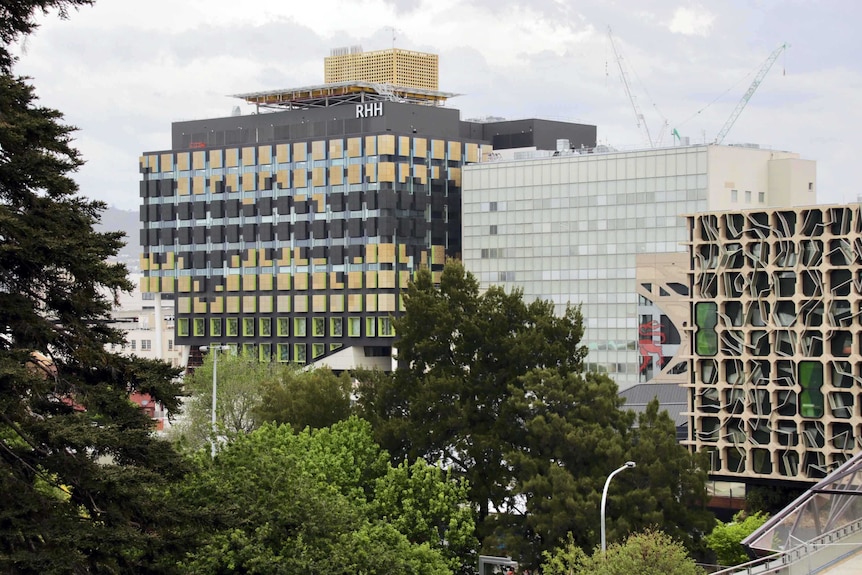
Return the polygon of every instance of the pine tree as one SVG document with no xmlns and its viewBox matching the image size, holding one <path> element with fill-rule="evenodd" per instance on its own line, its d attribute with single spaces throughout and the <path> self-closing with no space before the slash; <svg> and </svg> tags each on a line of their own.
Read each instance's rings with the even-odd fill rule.
<svg viewBox="0 0 862 575">
<path fill-rule="evenodd" d="M 81 196 L 71 176 L 83 161 L 72 145 L 74 129 L 64 124 L 60 112 L 40 106 L 28 79 L 15 76 L 9 44 L 35 28 L 36 13 L 90 4 L 88 0 L 11 1 L 0 5 L 0 283 L 0 493 L 0 571 L 8 573 L 99 573 L 163 571 L 159 564 L 171 554 L 175 539 L 171 534 L 180 516 L 160 498 L 165 482 L 182 474 L 183 466 L 172 446 L 153 437 L 151 421 L 127 398 L 131 390 L 147 393 L 170 409 L 177 408 L 178 387 L 173 382 L 175 372 L 166 364 L 107 353 L 105 345 L 122 343 L 123 335 L 107 325 L 113 297 L 131 288 L 124 266 L 106 262 L 122 246 L 122 234 L 93 231 L 104 205 Z"/>
</svg>

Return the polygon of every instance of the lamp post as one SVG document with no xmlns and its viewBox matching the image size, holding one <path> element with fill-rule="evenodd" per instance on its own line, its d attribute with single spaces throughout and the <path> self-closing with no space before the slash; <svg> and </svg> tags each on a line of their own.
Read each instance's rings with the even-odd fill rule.
<svg viewBox="0 0 862 575">
<path fill-rule="evenodd" d="M 603 555 L 606 550 L 606 537 L 605 516 L 606 502 L 608 489 L 612 478 L 617 474 L 627 469 L 634 468 L 637 464 L 633 461 L 627 461 L 624 465 L 614 471 L 608 476 L 603 489 L 601 504 L 601 548 Z"/>
<path fill-rule="evenodd" d="M 218 351 L 230 349 L 229 346 L 223 345 L 221 346 L 202 346 L 198 349 L 203 352 L 210 350 L 214 350 L 213 365 L 212 394 L 211 423 L 211 430 L 212 434 L 211 445 L 211 458 L 214 459 L 216 452 L 216 445 L 217 427 L 216 420 L 217 398 L 217 365 Z"/>
</svg>

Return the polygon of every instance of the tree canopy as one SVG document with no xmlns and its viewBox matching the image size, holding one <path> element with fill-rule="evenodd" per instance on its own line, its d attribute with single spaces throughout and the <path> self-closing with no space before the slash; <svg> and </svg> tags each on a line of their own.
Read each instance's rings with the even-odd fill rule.
<svg viewBox="0 0 862 575">
<path fill-rule="evenodd" d="M 128 399 L 131 390 L 148 394 L 171 410 L 176 408 L 179 388 L 173 381 L 176 374 L 167 364 L 120 356 L 105 351 L 105 345 L 122 343 L 123 334 L 107 326 L 113 295 L 132 288 L 123 265 L 106 263 L 122 246 L 122 234 L 94 231 L 104 205 L 82 197 L 72 176 L 83 161 L 72 145 L 74 128 L 63 123 L 61 112 L 40 106 L 28 80 L 15 75 L 9 45 L 36 27 L 35 15 L 49 9 L 67 10 L 90 2 L 81 0 L 30 1 L 14 0 L 0 5 L 0 241 L 0 484 L 0 570 L 11 573 L 58 573 L 147 572 L 170 554 L 171 535 L 183 516 L 183 509 L 166 509 L 160 497 L 166 484 L 181 477 L 187 467 L 168 444 L 153 437 L 151 420 Z"/>
<path fill-rule="evenodd" d="M 750 558 L 742 544 L 743 540 L 765 523 L 768 518 L 768 514 L 762 513 L 747 514 L 743 510 L 734 516 L 732 521 L 725 523 L 719 522 L 710 533 L 706 536 L 705 541 L 710 550 L 715 554 L 718 564 L 729 567 L 747 562 Z"/>
<path fill-rule="evenodd" d="M 441 470 L 420 462 L 391 467 L 387 455 L 374 443 L 368 423 L 354 418 L 323 429 L 296 433 L 286 425 L 267 424 L 249 434 L 239 436 L 219 453 L 212 463 L 202 457 L 199 473 L 182 490 L 182 497 L 209 510 L 216 525 L 183 565 L 189 573 L 311 573 L 356 574 L 420 573 L 443 574 L 469 571 L 475 562 L 474 524 L 463 484 L 450 481 Z"/>
</svg>

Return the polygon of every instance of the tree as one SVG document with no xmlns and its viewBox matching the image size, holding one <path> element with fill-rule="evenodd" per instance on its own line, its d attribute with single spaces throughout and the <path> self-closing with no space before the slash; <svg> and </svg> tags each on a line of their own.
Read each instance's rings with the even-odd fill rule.
<svg viewBox="0 0 862 575">
<path fill-rule="evenodd" d="M 704 573 L 687 554 L 685 546 L 661 531 L 649 530 L 630 535 L 624 543 L 610 544 L 605 554 L 598 548 L 590 557 L 570 539 L 564 547 L 551 552 L 546 552 L 542 573 L 549 575 L 657 575 L 700 575 Z"/>
<path fill-rule="evenodd" d="M 337 377 L 330 368 L 322 367 L 306 370 L 295 368 L 278 370 L 278 378 L 264 380 L 261 389 L 261 400 L 253 412 L 256 419 L 261 422 L 287 423 L 297 431 L 307 428 L 318 429 L 330 426 L 349 417 L 351 413 L 352 380 L 346 371 Z"/>
<path fill-rule="evenodd" d="M 71 175 L 83 162 L 72 144 L 73 127 L 64 125 L 59 111 L 38 106 L 32 85 L 13 74 L 9 44 L 35 28 L 34 13 L 54 8 L 62 11 L 90 3 L 76 0 L 11 1 L 0 6 L 0 251 L 0 484 L 4 496 L 0 508 L 0 570 L 11 573 L 148 572 L 173 553 L 172 534 L 180 528 L 185 509 L 165 509 L 162 496 L 167 483 L 182 478 L 186 466 L 169 444 L 152 436 L 152 422 L 127 398 L 132 390 L 148 394 L 171 410 L 177 407 L 178 386 L 172 380 L 177 373 L 164 363 L 125 358 L 105 351 L 105 345 L 122 343 L 123 334 L 107 326 L 113 294 L 132 289 L 123 266 L 105 263 L 122 245 L 121 233 L 97 233 L 92 229 L 105 205 L 81 197 Z"/>
<path fill-rule="evenodd" d="M 734 515 L 732 522 L 725 523 L 719 522 L 705 539 L 707 545 L 715 554 L 717 562 L 723 566 L 732 566 L 747 562 L 750 558 L 741 542 L 752 533 L 766 522 L 769 516 L 764 513 L 758 513 L 747 515 L 743 510 Z"/>
<path fill-rule="evenodd" d="M 355 417 L 325 429 L 296 433 L 286 425 L 267 424 L 250 434 L 239 436 L 222 450 L 213 462 L 201 457 L 199 474 L 183 489 L 182 496 L 211 511 L 217 523 L 200 548 L 192 553 L 183 566 L 189 573 L 331 573 L 335 574 L 376 573 L 451 573 L 452 557 L 446 546 L 446 541 L 463 542 L 463 533 L 473 531 L 469 515 L 464 513 L 463 486 L 447 482 L 440 472 L 421 465 L 391 469 L 387 455 L 374 443 L 369 425 Z"/>
</svg>

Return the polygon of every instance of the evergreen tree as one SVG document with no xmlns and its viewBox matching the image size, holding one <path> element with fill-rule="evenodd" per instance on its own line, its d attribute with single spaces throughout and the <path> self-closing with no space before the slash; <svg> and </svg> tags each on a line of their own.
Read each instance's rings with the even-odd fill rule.
<svg viewBox="0 0 862 575">
<path fill-rule="evenodd" d="M 152 422 L 127 398 L 132 390 L 147 393 L 170 410 L 177 408 L 175 372 L 164 363 L 123 358 L 105 351 L 106 344 L 121 344 L 123 335 L 107 326 L 113 295 L 131 289 L 124 266 L 105 263 L 122 245 L 121 233 L 97 233 L 92 229 L 105 205 L 81 197 L 71 175 L 83 162 L 72 144 L 73 128 L 63 124 L 60 112 L 39 106 L 32 85 L 13 74 L 9 44 L 35 28 L 35 14 L 52 8 L 62 10 L 90 3 L 84 0 L 10 1 L 0 5 L 0 234 L 0 493 L 0 571 L 11 573 L 96 573 L 169 571 L 169 558 L 175 551 L 172 533 L 181 527 L 182 511 L 168 508 L 160 495 L 166 482 L 179 477 L 185 468 L 170 445 L 153 437 Z"/>
</svg>

